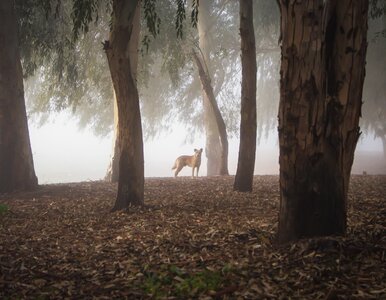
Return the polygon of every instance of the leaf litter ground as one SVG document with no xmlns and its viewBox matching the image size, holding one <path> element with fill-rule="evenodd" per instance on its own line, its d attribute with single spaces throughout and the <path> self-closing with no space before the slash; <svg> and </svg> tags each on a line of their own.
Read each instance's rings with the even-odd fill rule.
<svg viewBox="0 0 386 300">
<path fill-rule="evenodd" d="M 167 178 L 149 178 L 145 184 L 145 208 L 131 207 L 128 212 L 109 212 L 115 199 L 116 185 L 104 182 L 41 185 L 37 191 L 0 195 L 0 203 L 8 208 L 0 213 L 0 299 L 55 299 L 59 298 L 78 299 L 129 299 L 146 298 L 179 299 L 189 298 L 212 299 L 259 299 L 263 298 L 326 299 L 386 299 L 386 176 L 352 176 L 349 196 L 348 219 L 349 226 L 347 236 L 308 239 L 282 246 L 275 244 L 279 203 L 278 176 L 255 176 L 253 193 L 232 192 L 233 177 Z"/>
</svg>

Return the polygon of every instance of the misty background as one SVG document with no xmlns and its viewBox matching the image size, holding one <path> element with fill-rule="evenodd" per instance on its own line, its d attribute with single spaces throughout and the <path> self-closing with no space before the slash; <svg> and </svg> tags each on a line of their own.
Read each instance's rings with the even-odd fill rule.
<svg viewBox="0 0 386 300">
<path fill-rule="evenodd" d="M 110 12 L 100 11 L 98 24 L 91 24 L 88 33 L 79 38 L 77 44 L 67 48 L 65 43 L 72 35 L 71 26 L 63 26 L 54 35 L 60 48 L 59 55 L 36 69 L 32 54 L 23 60 L 24 70 L 33 69 L 33 76 L 26 76 L 25 93 L 29 122 L 29 128 L 36 173 L 40 183 L 70 182 L 103 179 L 108 168 L 113 150 L 114 99 L 111 79 L 101 41 L 108 39 Z M 206 176 L 206 135 L 201 86 L 191 52 L 198 44 L 198 28 L 193 28 L 186 19 L 184 38 L 180 39 L 176 36 L 174 20 L 174 1 L 158 1 L 158 11 L 162 19 L 160 33 L 156 38 L 151 38 L 143 25 L 137 75 L 137 80 L 140 96 L 144 141 L 145 177 L 165 177 L 174 176 L 171 168 L 176 158 L 181 155 L 193 155 L 193 148 L 203 148 L 204 152 L 199 175 Z M 229 143 L 229 173 L 233 176 L 236 172 L 239 142 L 238 137 L 240 117 L 240 51 L 238 9 L 238 1 L 211 1 L 206 3 L 209 14 L 205 16 L 209 30 L 205 34 L 205 46 L 209 52 L 212 83 L 218 105 L 227 127 Z M 280 50 L 278 46 L 279 28 L 279 14 L 275 0 L 260 0 L 255 2 L 254 20 L 257 54 L 257 118 L 258 140 L 256 155 L 255 174 L 279 174 L 279 154 L 277 134 L 277 117 L 279 98 L 279 80 Z M 352 173 L 385 174 L 386 170 L 386 83 L 386 57 L 385 16 L 373 14 L 369 20 L 368 46 L 361 126 L 363 133 L 358 143 Z M 179 176 L 191 176 L 191 169 L 185 166 Z M 64 5 L 62 18 L 69 18 L 69 8 Z M 54 24 L 48 30 L 55 30 Z"/>
<path fill-rule="evenodd" d="M 50 183 L 102 180 L 106 174 L 112 151 L 112 134 L 103 138 L 97 137 L 90 129 L 79 129 L 73 117 L 67 113 L 61 113 L 56 116 L 54 121 L 41 126 L 30 124 L 30 133 L 36 173 L 41 184 Z M 205 141 L 204 137 L 195 139 L 194 143 L 185 143 L 186 135 L 183 126 L 176 125 L 169 134 L 165 134 L 151 141 L 146 141 L 144 145 L 145 165 L 145 177 L 169 177 L 174 175 L 171 168 L 178 155 L 193 155 L 193 148 L 204 147 Z M 381 139 L 368 135 L 361 138 L 357 146 L 352 174 L 362 174 L 364 170 L 369 174 L 386 174 L 386 162 L 383 157 L 382 143 Z M 278 158 L 279 152 L 275 131 L 268 139 L 263 139 L 257 147 L 255 169 L 255 174 L 261 175 L 268 174 L 278 174 L 279 170 Z M 238 138 L 230 139 L 229 148 L 229 172 L 233 176 L 236 171 L 238 155 Z M 185 167 L 178 176 L 191 176 L 191 168 Z M 206 160 L 203 159 L 199 175 L 206 176 Z"/>
</svg>

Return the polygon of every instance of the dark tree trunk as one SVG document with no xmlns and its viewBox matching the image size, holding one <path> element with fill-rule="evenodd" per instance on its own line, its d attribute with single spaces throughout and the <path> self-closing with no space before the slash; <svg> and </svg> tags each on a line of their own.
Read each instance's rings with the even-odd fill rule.
<svg viewBox="0 0 386 300">
<path fill-rule="evenodd" d="M 104 47 L 106 52 L 117 101 L 118 115 L 118 134 L 120 150 L 119 157 L 119 171 L 118 192 L 116 201 L 113 210 L 127 209 L 131 205 L 142 205 L 144 200 L 144 168 L 143 145 L 139 97 L 135 79 L 134 79 L 131 67 L 131 58 L 127 51 L 130 38 L 133 31 L 133 26 L 136 9 L 139 4 L 139 0 L 113 0 L 113 22 L 110 34 L 110 40 L 105 42 Z"/>
<path fill-rule="evenodd" d="M 256 143 L 256 133 L 257 129 L 256 118 L 256 73 L 257 69 L 256 60 L 256 52 L 254 31 L 253 22 L 253 0 L 240 0 L 240 25 L 241 47 L 242 78 L 241 99 L 241 112 L 240 135 L 240 139 L 238 163 L 233 190 L 245 192 L 252 191 L 254 167 L 255 163 Z"/>
<path fill-rule="evenodd" d="M 205 129 L 206 137 L 205 155 L 207 158 L 207 176 L 219 175 L 221 167 L 221 152 L 224 152 L 221 148 L 220 134 L 210 99 L 209 100 L 206 93 L 203 89 L 202 93 L 204 112 Z M 210 32 L 211 26 L 210 5 L 210 1 L 200 1 L 200 8 L 198 12 L 198 23 L 197 25 L 199 37 L 199 47 L 202 54 L 204 64 L 206 68 L 209 78 L 211 78 L 210 69 Z"/>
<path fill-rule="evenodd" d="M 218 172 L 218 175 L 229 175 L 228 168 L 228 142 L 227 135 L 226 126 L 219 109 L 215 98 L 211 81 L 210 77 L 208 73 L 205 69 L 203 62 L 195 51 L 192 51 L 192 54 L 197 66 L 202 87 L 206 98 L 210 104 L 210 108 L 213 113 L 216 123 L 217 129 L 219 133 L 221 146 L 220 159 L 220 164 Z"/>
<path fill-rule="evenodd" d="M 118 182 L 119 178 L 119 158 L 120 150 L 119 133 L 118 135 L 119 129 L 118 113 L 117 98 L 114 92 L 114 138 L 113 153 L 111 159 L 105 178 L 105 180 L 112 182 Z M 140 29 L 140 2 L 137 6 L 133 22 L 133 26 L 132 33 L 130 37 L 128 49 L 128 54 L 130 57 L 130 65 L 133 77 L 136 82 L 137 77 L 138 59 L 138 52 Z"/>
<path fill-rule="evenodd" d="M 279 1 L 281 12 L 281 30 L 282 46 L 279 118 L 280 168 L 280 186 L 281 198 L 278 239 L 282 242 L 307 237 L 344 234 L 346 230 L 346 210 L 349 179 L 356 145 L 360 134 L 359 119 L 361 111 L 363 82 L 365 74 L 365 66 L 368 0 L 352 0 L 319 1 Z"/>
<path fill-rule="evenodd" d="M 18 35 L 18 25 L 13 0 L 1 0 L 0 3 L 0 192 L 8 192 L 16 190 L 23 190 L 32 189 L 37 186 L 37 178 L 35 174 L 29 135 L 24 96 L 23 77 L 20 57 Z"/>
</svg>

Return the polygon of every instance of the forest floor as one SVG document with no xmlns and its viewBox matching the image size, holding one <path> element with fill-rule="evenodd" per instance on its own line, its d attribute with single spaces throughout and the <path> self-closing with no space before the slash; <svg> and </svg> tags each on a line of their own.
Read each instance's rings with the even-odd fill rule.
<svg viewBox="0 0 386 300">
<path fill-rule="evenodd" d="M 92 299 L 123 299 L 152 298 L 183 299 L 188 298 L 211 299 L 260 299 L 264 298 L 321 299 L 386 299 L 386 176 L 367 176 L 352 176 L 349 195 L 348 230 L 346 237 L 333 237 L 302 240 L 291 244 L 279 246 L 275 241 L 279 203 L 278 176 L 255 176 L 253 193 L 232 192 L 233 177 L 167 178 L 148 178 L 145 183 L 145 207 L 139 208 L 131 207 L 128 212 L 110 212 L 115 199 L 116 185 L 104 182 L 90 182 L 42 185 L 37 191 L 0 195 L 0 202 L 3 206 L 0 215 L 0 299 Z"/>
</svg>

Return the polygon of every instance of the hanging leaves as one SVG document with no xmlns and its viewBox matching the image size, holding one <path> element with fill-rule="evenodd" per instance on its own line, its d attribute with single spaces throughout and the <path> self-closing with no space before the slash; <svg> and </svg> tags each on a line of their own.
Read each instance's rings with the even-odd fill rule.
<svg viewBox="0 0 386 300">
<path fill-rule="evenodd" d="M 79 32 L 87 33 L 89 28 L 89 24 L 94 20 L 98 20 L 98 14 L 99 0 L 73 0 L 72 16 L 73 22 L 73 28 L 74 40 L 77 40 L 79 36 Z"/>
<path fill-rule="evenodd" d="M 176 22 L 175 24 L 177 33 L 177 37 L 182 38 L 183 36 L 183 23 L 186 18 L 186 14 L 185 10 L 186 0 L 176 0 L 177 8 L 176 18 Z"/>
</svg>

